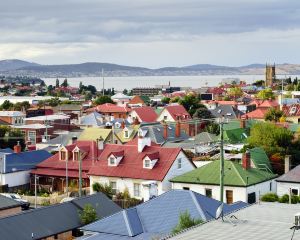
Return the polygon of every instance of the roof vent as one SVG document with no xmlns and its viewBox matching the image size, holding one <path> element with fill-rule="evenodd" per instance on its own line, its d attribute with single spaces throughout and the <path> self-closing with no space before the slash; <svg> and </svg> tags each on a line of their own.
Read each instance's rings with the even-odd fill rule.
<svg viewBox="0 0 300 240">
<path fill-rule="evenodd" d="M 295 106 L 291 108 L 289 113 L 291 114 L 295 114 L 297 109 Z"/>
</svg>

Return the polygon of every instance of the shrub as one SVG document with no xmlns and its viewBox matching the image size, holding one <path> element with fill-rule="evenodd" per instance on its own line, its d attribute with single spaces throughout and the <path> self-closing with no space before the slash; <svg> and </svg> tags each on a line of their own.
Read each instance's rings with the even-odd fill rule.
<svg viewBox="0 0 300 240">
<path fill-rule="evenodd" d="M 109 184 L 104 184 L 104 185 L 97 182 L 96 182 L 94 183 L 93 183 L 92 187 L 93 191 L 97 192 L 101 192 L 105 194 L 105 195 L 111 199 L 112 199 L 113 194 L 113 190 L 112 190 L 111 186 L 107 185 Z"/>
<path fill-rule="evenodd" d="M 200 219 L 195 219 L 191 217 L 189 212 L 188 211 L 184 211 L 186 212 L 181 213 L 179 217 L 179 221 L 177 225 L 173 228 L 172 233 L 172 234 L 176 234 L 182 231 L 183 230 L 199 224 L 204 222 Z"/>
<path fill-rule="evenodd" d="M 289 196 L 290 195 L 286 194 L 284 195 L 279 198 L 279 202 L 282 203 L 288 203 L 289 201 Z"/>
<path fill-rule="evenodd" d="M 50 205 L 50 201 L 49 200 L 45 200 L 40 204 L 43 206 L 49 206 Z"/>
<path fill-rule="evenodd" d="M 277 194 L 273 193 L 266 193 L 268 194 L 264 194 L 261 198 L 261 201 L 268 202 L 274 202 L 278 201 L 279 198 L 278 198 Z"/>
<path fill-rule="evenodd" d="M 297 204 L 299 201 L 299 197 L 296 195 L 292 195 L 291 198 L 291 203 L 293 204 Z"/>
<path fill-rule="evenodd" d="M 95 221 L 99 218 L 97 218 L 97 213 L 95 209 L 91 204 L 86 204 L 83 209 L 83 210 L 79 212 L 79 218 L 80 216 L 81 223 L 85 225 Z"/>
</svg>

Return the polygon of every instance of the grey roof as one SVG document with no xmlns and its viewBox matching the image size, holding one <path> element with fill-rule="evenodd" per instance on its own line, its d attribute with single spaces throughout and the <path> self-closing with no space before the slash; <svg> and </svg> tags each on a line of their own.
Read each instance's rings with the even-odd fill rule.
<svg viewBox="0 0 300 240">
<path fill-rule="evenodd" d="M 285 182 L 300 183 L 300 165 L 297 166 L 288 172 L 284 174 L 278 178 L 277 177 L 276 181 L 281 182 Z"/>
<path fill-rule="evenodd" d="M 67 111 L 81 111 L 82 109 L 82 108 L 81 104 L 61 104 L 63 105 L 59 105 L 52 108 L 54 112 Z"/>
<path fill-rule="evenodd" d="M 291 227 L 293 226 L 294 216 L 300 209 L 299 204 L 292 205 L 277 203 L 262 203 L 249 206 L 234 213 L 238 220 L 232 220 L 236 225 L 234 226 L 225 219 L 225 223 L 220 220 L 215 220 L 191 229 L 171 238 L 175 240 L 188 240 L 192 239 L 201 240 L 245 240 L 254 240 L 258 239 L 269 240 L 276 240 L 291 239 L 292 233 Z M 300 231 L 296 231 L 295 234 L 294 239 L 300 239 Z"/>
<path fill-rule="evenodd" d="M 240 115 L 244 115 L 242 114 L 244 113 L 236 109 L 234 109 L 234 107 L 230 105 L 219 105 L 214 109 L 210 110 L 213 116 L 217 118 L 219 118 L 223 116 L 229 119 L 236 119 L 238 114 Z"/>
<path fill-rule="evenodd" d="M 13 208 L 21 206 L 21 203 L 20 202 L 16 201 L 15 200 L 4 196 L 0 194 L 0 211 L 6 209 Z M 1 239 L 1 235 L 0 237 Z"/>
<path fill-rule="evenodd" d="M 220 206 L 220 202 L 192 191 L 182 190 L 171 190 L 153 199 L 129 209 L 124 210 L 106 218 L 97 221 L 81 228 L 84 230 L 100 233 L 95 236 L 91 239 L 108 239 L 106 240 L 116 239 L 116 235 L 122 237 L 126 236 L 131 239 L 152 239 L 158 236 L 167 236 L 177 224 L 180 214 L 185 211 L 188 211 L 193 218 L 201 219 L 205 221 L 209 220 L 215 217 L 217 208 Z M 224 204 L 224 213 L 226 214 L 247 205 L 246 203 L 239 202 L 231 205 Z"/>
<path fill-rule="evenodd" d="M 165 142 L 169 142 L 180 141 L 188 139 L 190 137 L 183 131 L 181 131 L 180 137 L 176 137 L 175 134 L 175 125 L 169 125 L 168 128 L 168 137 L 166 140 L 163 135 L 164 130 L 164 126 L 163 125 L 159 123 L 155 123 L 155 124 L 146 124 L 141 126 L 140 129 L 148 131 L 146 136 L 148 136 L 152 139 L 150 140 L 154 142 L 157 144 L 164 144 Z"/>
<path fill-rule="evenodd" d="M 216 142 L 218 139 L 217 135 L 207 132 L 202 132 L 198 134 L 194 137 L 194 138 L 197 143 L 205 143 Z"/>
<path fill-rule="evenodd" d="M 74 136 L 78 138 L 82 132 L 82 130 L 78 131 L 75 131 L 69 132 L 66 134 L 61 134 L 58 136 L 47 141 L 47 144 L 52 145 L 50 144 L 56 145 L 60 144 L 66 146 L 64 145 L 69 145 L 71 141 Z"/>
<path fill-rule="evenodd" d="M 80 125 L 97 126 L 104 126 L 103 121 L 101 121 L 102 116 L 103 115 L 95 111 L 87 115 L 80 118 Z"/>
<path fill-rule="evenodd" d="M 96 209 L 98 217 L 105 217 L 121 210 L 121 208 L 101 193 L 90 195 L 90 196 L 80 198 L 67 202 L 47 207 L 38 208 L 0 219 L 0 230 L 1 228 L 0 240 L 14 239 L 15 240 L 27 240 L 44 238 L 68 231 L 82 226 L 79 216 L 79 212 L 85 204 L 92 204 L 95 209 Z M 31 237 L 33 232 L 34 238 Z"/>
</svg>

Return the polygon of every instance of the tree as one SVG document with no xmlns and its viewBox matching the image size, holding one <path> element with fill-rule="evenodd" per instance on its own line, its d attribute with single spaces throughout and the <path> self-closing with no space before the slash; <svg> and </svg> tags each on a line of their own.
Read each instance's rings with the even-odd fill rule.
<svg viewBox="0 0 300 240">
<path fill-rule="evenodd" d="M 55 87 L 58 88 L 59 88 L 60 85 L 58 77 L 56 80 L 56 84 Z"/>
<path fill-rule="evenodd" d="M 128 90 L 126 89 L 124 89 L 123 92 L 123 94 L 127 95 L 128 94 Z"/>
<path fill-rule="evenodd" d="M 266 89 L 264 89 L 260 91 L 257 95 L 258 98 L 262 100 L 275 99 L 274 92 L 273 94 L 272 89 L 268 88 Z"/>
<path fill-rule="evenodd" d="M 214 117 L 213 116 L 212 113 L 208 110 L 206 106 L 201 104 L 201 106 L 197 109 L 193 115 L 193 119 L 194 118 L 209 119 Z"/>
<path fill-rule="evenodd" d="M 228 93 L 228 95 L 234 99 L 236 99 L 242 96 L 243 94 L 243 92 L 241 88 L 239 87 L 233 87 L 229 89 L 227 93 Z"/>
<path fill-rule="evenodd" d="M 91 92 L 87 91 L 86 93 L 85 91 L 85 101 L 91 100 L 93 96 L 92 96 Z"/>
<path fill-rule="evenodd" d="M 204 131 L 208 132 L 212 134 L 219 135 L 220 133 L 220 128 L 218 124 L 214 122 L 209 122 L 206 126 L 204 130 Z"/>
<path fill-rule="evenodd" d="M 170 103 L 176 103 L 181 99 L 177 96 L 175 97 L 171 99 L 170 98 Z"/>
<path fill-rule="evenodd" d="M 105 96 L 100 96 L 94 101 L 94 105 L 99 105 L 107 103 L 114 103 L 110 96 L 104 95 Z"/>
<path fill-rule="evenodd" d="M 197 109 L 198 109 L 200 105 L 199 102 L 199 98 L 197 96 L 193 95 L 186 95 L 184 98 L 180 99 L 178 103 L 184 106 L 184 108 L 188 111 L 190 115 L 193 115 Z"/>
<path fill-rule="evenodd" d="M 98 219 L 97 213 L 95 208 L 90 204 L 86 204 L 83 209 L 79 213 L 80 220 L 83 225 L 86 225 L 95 221 Z"/>
<path fill-rule="evenodd" d="M 79 92 L 81 92 L 83 86 L 82 81 L 80 81 L 79 86 Z"/>
<path fill-rule="evenodd" d="M 106 184 L 104 184 L 104 185 L 97 182 L 95 182 L 94 184 L 93 182 L 92 188 L 94 192 L 101 192 L 105 194 L 108 198 L 112 199 L 113 193 L 112 187 L 110 185 Z"/>
<path fill-rule="evenodd" d="M 250 131 L 250 136 L 247 140 L 250 146 L 257 147 L 261 147 L 270 155 L 276 153 L 280 153 L 284 154 L 288 153 L 292 146 L 293 134 L 290 130 L 283 127 L 277 126 L 273 123 L 269 122 L 263 122 L 261 123 L 257 123 L 253 125 Z"/>
<path fill-rule="evenodd" d="M 172 234 L 176 234 L 186 229 L 199 224 L 204 222 L 200 219 L 196 219 L 192 218 L 189 212 L 188 211 L 184 211 L 186 212 L 181 213 L 179 217 L 179 221 L 177 225 L 173 228 L 172 233 Z"/>
<path fill-rule="evenodd" d="M 161 99 L 161 102 L 164 104 L 169 104 L 171 99 L 169 97 L 165 97 Z"/>
<path fill-rule="evenodd" d="M 283 110 L 282 112 L 281 110 L 274 108 L 270 108 L 266 113 L 264 117 L 265 121 L 270 121 L 277 122 L 281 119 L 280 118 L 284 116 Z"/>
<path fill-rule="evenodd" d="M 253 85 L 259 87 L 264 85 L 265 83 L 265 81 L 263 80 L 257 80 L 257 81 L 253 83 Z"/>
<path fill-rule="evenodd" d="M 68 87 L 69 85 L 67 79 L 64 79 L 63 83 L 60 85 L 63 87 Z"/>
</svg>

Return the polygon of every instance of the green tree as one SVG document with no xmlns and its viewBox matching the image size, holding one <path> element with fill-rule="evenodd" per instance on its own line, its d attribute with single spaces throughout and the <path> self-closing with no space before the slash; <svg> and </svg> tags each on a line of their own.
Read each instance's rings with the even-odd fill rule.
<svg viewBox="0 0 300 240">
<path fill-rule="evenodd" d="M 170 103 L 175 103 L 179 102 L 180 98 L 177 96 L 175 97 L 170 100 Z"/>
<path fill-rule="evenodd" d="M 113 193 L 112 187 L 110 185 L 106 184 L 104 184 L 104 185 L 97 182 L 95 182 L 94 184 L 93 182 L 92 188 L 94 192 L 101 192 L 105 194 L 108 198 L 112 199 Z"/>
<path fill-rule="evenodd" d="M 239 87 L 233 87 L 229 89 L 227 93 L 228 93 L 228 94 L 231 98 L 236 99 L 242 96 L 243 94 L 243 92 L 241 88 Z"/>
<path fill-rule="evenodd" d="M 123 92 L 123 94 L 127 95 L 128 94 L 128 90 L 126 89 L 124 89 Z"/>
<path fill-rule="evenodd" d="M 169 104 L 171 99 L 169 97 L 165 97 L 161 99 L 161 102 L 164 104 Z"/>
<path fill-rule="evenodd" d="M 283 110 L 282 112 L 281 110 L 274 108 L 270 108 L 266 113 L 264 117 L 265 120 L 268 121 L 278 122 L 280 119 L 280 118 L 284 116 Z"/>
<path fill-rule="evenodd" d="M 95 208 L 90 204 L 86 204 L 83 209 L 79 213 L 80 220 L 83 225 L 86 225 L 95 221 L 98 219 L 97 213 Z"/>
<path fill-rule="evenodd" d="M 85 91 L 85 101 L 91 100 L 93 96 L 92 96 L 91 92 L 87 91 L 86 93 Z"/>
<path fill-rule="evenodd" d="M 192 116 L 199 107 L 200 106 L 199 102 L 199 98 L 197 96 L 193 95 L 186 95 L 185 97 L 179 100 L 179 104 L 183 105 L 185 109 L 189 112 L 190 116 L 191 114 Z"/>
<path fill-rule="evenodd" d="M 270 155 L 276 153 L 282 153 L 283 155 L 289 152 L 292 146 L 293 134 L 290 130 L 283 127 L 277 126 L 273 123 L 269 122 L 263 122 L 261 123 L 257 123 L 253 125 L 250 131 L 250 136 L 247 140 L 250 146 L 257 147 L 261 147 Z"/>
<path fill-rule="evenodd" d="M 82 81 L 80 81 L 79 86 L 79 91 L 80 93 L 83 87 Z"/>
<path fill-rule="evenodd" d="M 67 79 L 64 79 L 63 83 L 60 85 L 63 87 L 68 87 L 69 85 Z"/>
<path fill-rule="evenodd" d="M 60 85 L 58 77 L 56 80 L 56 84 L 55 87 L 58 88 L 59 88 Z"/>
<path fill-rule="evenodd" d="M 179 217 L 179 221 L 177 225 L 173 228 L 172 233 L 172 234 L 176 234 L 184 230 L 199 224 L 204 222 L 200 219 L 196 219 L 192 218 L 189 212 L 188 211 L 184 211 L 186 212 L 181 213 Z"/>
<path fill-rule="evenodd" d="M 107 103 L 114 103 L 110 96 L 104 95 L 105 96 L 101 96 L 97 97 L 98 98 L 94 101 L 94 105 L 99 105 Z"/>
<path fill-rule="evenodd" d="M 264 89 L 259 92 L 258 91 L 257 98 L 264 100 L 273 99 L 275 99 L 274 92 L 273 94 L 272 89 L 268 88 L 266 89 Z"/>
<path fill-rule="evenodd" d="M 1 106 L 0 105 L 0 109 L 5 110 L 10 110 L 13 106 L 13 105 L 9 100 L 5 100 Z"/>
<path fill-rule="evenodd" d="M 209 119 L 214 117 L 213 116 L 212 113 L 208 110 L 206 106 L 201 104 L 199 108 L 197 109 L 193 115 L 193 119 L 194 118 Z"/>
<path fill-rule="evenodd" d="M 212 134 L 219 135 L 220 133 L 220 128 L 218 124 L 214 122 L 208 122 L 206 126 L 205 127 L 204 131 L 208 132 Z"/>
</svg>

